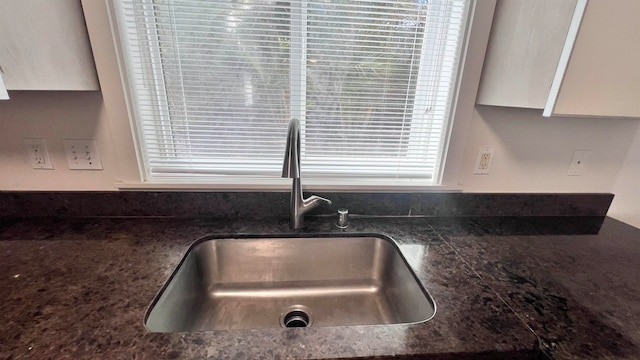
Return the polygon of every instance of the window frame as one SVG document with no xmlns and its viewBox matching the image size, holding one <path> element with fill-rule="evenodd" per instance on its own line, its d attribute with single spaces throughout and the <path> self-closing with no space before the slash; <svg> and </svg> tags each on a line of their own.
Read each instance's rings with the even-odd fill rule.
<svg viewBox="0 0 640 360">
<path fill-rule="evenodd" d="M 452 121 L 445 137 L 445 148 L 441 169 L 438 175 L 439 185 L 425 184 L 410 180 L 381 181 L 368 179 L 367 181 L 353 180 L 330 181 L 309 179 L 305 180 L 305 189 L 343 191 L 427 191 L 460 190 L 462 185 L 458 180 L 464 152 L 464 145 L 475 102 L 475 97 L 495 5 L 495 0 L 487 1 L 472 1 L 463 46 L 462 57 L 457 75 L 458 85 L 454 95 L 454 104 L 451 115 Z M 111 32 L 111 42 L 105 41 L 108 37 L 95 35 L 95 29 L 100 27 L 87 21 L 89 31 L 93 46 L 109 46 L 102 59 L 95 57 L 102 86 L 106 77 L 114 75 L 113 66 L 109 69 L 103 69 L 99 66 L 101 62 L 115 59 L 120 80 L 120 89 L 111 83 L 106 90 L 102 87 L 105 102 L 116 106 L 109 106 L 128 121 L 115 121 L 111 126 L 115 133 L 125 136 L 119 143 L 129 146 L 118 156 L 125 164 L 120 168 L 124 170 L 120 180 L 114 185 L 120 189 L 200 189 L 240 191 L 245 190 L 279 190 L 288 188 L 291 180 L 255 177 L 245 177 L 239 180 L 226 178 L 189 181 L 182 181 L 178 179 L 162 182 L 151 182 L 145 178 L 144 163 L 139 148 L 137 128 L 134 118 L 136 114 L 131 104 L 136 96 L 129 91 L 127 76 L 124 65 L 127 49 L 123 49 L 117 40 L 119 36 L 114 17 L 115 8 L 112 0 L 106 0 L 106 15 L 100 5 L 88 5 L 91 0 L 82 0 L 86 13 L 94 13 L 90 17 L 107 19 Z M 135 162 L 137 172 L 131 171 Z"/>
</svg>

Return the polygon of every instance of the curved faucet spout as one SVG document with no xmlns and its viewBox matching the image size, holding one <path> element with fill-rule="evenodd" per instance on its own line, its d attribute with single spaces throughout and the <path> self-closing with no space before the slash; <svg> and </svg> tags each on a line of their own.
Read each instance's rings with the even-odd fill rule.
<svg viewBox="0 0 640 360">
<path fill-rule="evenodd" d="M 290 201 L 290 226 L 294 229 L 299 229 L 303 227 L 303 221 L 305 213 L 323 203 L 330 205 L 332 201 L 315 195 L 313 195 L 306 199 L 303 196 L 300 174 L 300 125 L 298 119 L 292 119 L 289 125 L 282 173 L 282 177 L 287 178 L 293 178 Z"/>
<path fill-rule="evenodd" d="M 299 120 L 295 119 L 292 119 L 289 124 L 282 173 L 282 177 L 287 178 L 300 178 L 300 127 Z"/>
</svg>

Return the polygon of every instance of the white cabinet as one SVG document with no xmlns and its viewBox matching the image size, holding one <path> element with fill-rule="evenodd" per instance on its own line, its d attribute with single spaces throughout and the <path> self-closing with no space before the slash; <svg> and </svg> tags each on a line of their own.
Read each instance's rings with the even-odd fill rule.
<svg viewBox="0 0 640 360">
<path fill-rule="evenodd" d="M 499 0 L 497 6 L 477 100 L 477 104 L 544 109 L 544 116 L 562 115 L 573 116 L 624 117 L 640 117 L 640 0 L 535 0 Z"/>
<path fill-rule="evenodd" d="M 577 0 L 499 0 L 496 5 L 493 23 L 484 64 L 481 81 L 476 100 L 478 104 L 542 109 L 546 105 L 554 75 L 565 41 Z"/>
<path fill-rule="evenodd" d="M 640 0 L 589 0 L 584 15 L 562 83 L 555 103 L 551 110 L 551 115 L 576 115 L 614 117 L 640 117 Z"/>
<path fill-rule="evenodd" d="M 81 6 L 80 0 L 0 0 L 0 70 L 7 90 L 99 90 L 99 86 Z"/>
</svg>

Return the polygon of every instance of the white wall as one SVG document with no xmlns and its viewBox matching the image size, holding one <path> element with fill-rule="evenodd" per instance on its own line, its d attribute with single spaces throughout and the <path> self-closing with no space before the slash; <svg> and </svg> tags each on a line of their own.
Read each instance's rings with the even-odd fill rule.
<svg viewBox="0 0 640 360">
<path fill-rule="evenodd" d="M 461 183 L 465 192 L 611 192 L 618 174 L 640 124 L 637 120 L 604 118 L 542 117 L 542 110 L 482 106 L 476 106 L 467 140 L 466 154 L 462 167 Z M 478 150 L 482 146 L 492 146 L 496 147 L 489 175 L 474 175 L 473 171 Z M 567 172 L 575 150 L 592 150 L 591 157 L 586 161 L 585 174 L 581 176 L 568 176 Z"/>
<path fill-rule="evenodd" d="M 100 84 L 101 92 L 41 91 L 9 91 L 10 101 L 0 101 L 0 190 L 117 190 L 117 184 L 124 182 L 139 182 L 141 178 L 131 130 L 129 125 L 127 109 L 105 1 L 88 0 L 82 3 Z M 103 170 L 69 170 L 64 155 L 62 139 L 95 139 L 102 159 Z M 23 138 L 45 138 L 55 170 L 35 170 L 29 163 Z"/>
<path fill-rule="evenodd" d="M 634 139 L 626 158 L 614 184 L 613 191 L 616 195 L 609 211 L 609 215 L 615 218 L 640 228 L 640 130 L 634 134 Z"/>
<path fill-rule="evenodd" d="M 114 184 L 118 176 L 118 161 L 113 150 L 107 115 L 100 92 L 92 91 L 69 91 L 65 92 L 35 91 L 10 91 L 10 101 L 0 101 L 0 190 L 114 190 Z M 63 139 L 96 139 L 104 170 L 99 171 L 69 170 L 64 156 Z M 54 170 L 36 170 L 31 167 L 24 142 L 24 138 L 45 138 Z"/>
</svg>

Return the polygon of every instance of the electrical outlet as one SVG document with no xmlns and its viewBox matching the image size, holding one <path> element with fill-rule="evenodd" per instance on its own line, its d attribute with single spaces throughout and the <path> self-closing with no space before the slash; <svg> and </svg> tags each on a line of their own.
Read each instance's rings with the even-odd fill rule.
<svg viewBox="0 0 640 360">
<path fill-rule="evenodd" d="M 24 141 L 26 146 L 29 159 L 31 164 L 34 169 L 46 169 L 50 170 L 53 169 L 53 165 L 50 159 L 45 140 L 40 138 L 25 138 Z"/>
<path fill-rule="evenodd" d="M 579 176 L 584 175 L 586 162 L 592 152 L 588 150 L 578 150 L 580 151 L 575 151 L 570 165 L 568 171 L 567 175 L 572 176 Z"/>
<path fill-rule="evenodd" d="M 101 170 L 103 169 L 95 140 L 63 140 L 64 147 L 69 169 L 76 170 Z"/>
<path fill-rule="evenodd" d="M 491 162 L 495 148 L 493 147 L 480 147 L 476 161 L 474 170 L 474 174 L 483 175 L 489 175 Z"/>
</svg>

